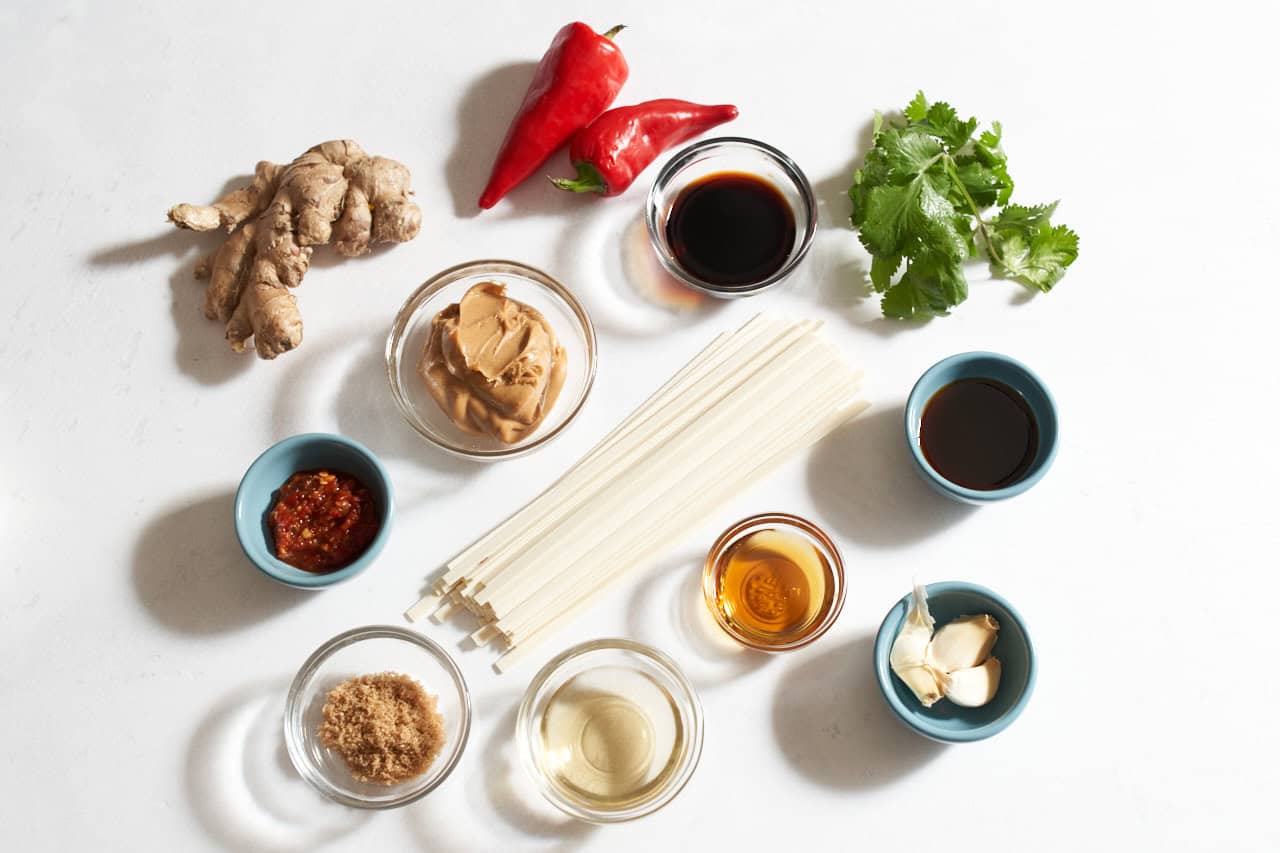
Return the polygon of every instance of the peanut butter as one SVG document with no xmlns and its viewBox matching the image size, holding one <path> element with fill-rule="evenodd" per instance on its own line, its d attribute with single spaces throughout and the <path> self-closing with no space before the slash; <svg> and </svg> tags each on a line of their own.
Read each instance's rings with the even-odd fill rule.
<svg viewBox="0 0 1280 853">
<path fill-rule="evenodd" d="M 515 443 L 535 429 L 555 403 L 564 381 L 568 357 L 543 315 L 530 306 L 507 297 L 504 285 L 485 281 L 470 288 L 458 303 L 448 306 L 433 319 L 431 333 L 418 368 L 430 394 L 458 427 L 471 434 L 492 436 L 507 444 Z"/>
</svg>

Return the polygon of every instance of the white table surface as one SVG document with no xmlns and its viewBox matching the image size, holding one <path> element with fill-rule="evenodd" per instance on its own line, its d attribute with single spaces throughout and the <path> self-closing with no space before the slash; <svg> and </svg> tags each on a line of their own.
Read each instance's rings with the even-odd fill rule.
<svg viewBox="0 0 1280 853">
<path fill-rule="evenodd" d="M 1 14 L 0 240 L 4 241 L 0 403 L 0 830 L 5 850 L 329 850 L 530 851 L 902 849 L 916 839 L 942 850 L 1277 850 L 1277 574 L 1277 218 L 1275 14 L 1264 4 L 923 4 L 563 3 L 297 4 L 118 4 L 12 3 Z M 397 812 L 365 814 L 322 803 L 289 768 L 276 729 L 283 689 L 303 659 L 327 637 L 358 624 L 399 621 L 429 572 L 551 480 L 714 334 L 765 308 L 826 319 L 828 333 L 869 370 L 873 410 L 712 516 L 656 570 L 619 586 L 517 672 L 496 677 L 485 652 L 458 654 L 475 696 L 476 725 L 460 767 L 436 794 Z M 507 121 L 552 33 L 578 15 L 599 27 L 630 24 L 619 39 L 633 71 L 619 103 L 669 96 L 740 105 L 732 133 L 760 137 L 791 153 L 815 182 L 823 223 L 811 256 L 787 288 L 713 312 L 673 318 L 623 295 L 620 269 L 653 169 L 621 199 L 559 196 L 536 178 L 480 217 L 472 209 Z M 975 268 L 971 298 L 951 317 L 912 328 L 881 319 L 858 285 L 867 258 L 846 226 L 846 187 L 874 110 L 898 108 L 919 88 L 1005 129 L 1018 201 L 1062 200 L 1059 217 L 1081 233 L 1083 254 L 1055 293 L 1035 299 Z M 488 466 L 457 462 L 424 445 L 401 420 L 385 387 L 381 345 L 396 308 L 414 286 L 445 265 L 503 255 L 545 267 L 579 292 L 600 327 L 599 379 L 585 411 L 560 441 L 524 459 Z M 193 262 L 219 238 L 175 232 L 163 219 L 171 203 L 211 201 L 227 180 L 340 135 L 408 164 L 425 217 L 415 242 L 342 264 L 322 249 L 299 294 L 307 335 L 302 349 L 269 363 L 226 350 L 219 327 L 200 316 Z M 512 759 L 513 710 L 538 663 L 572 642 L 625 634 L 668 650 L 698 683 L 707 716 L 706 750 L 691 784 L 666 810 L 632 825 L 601 829 L 568 822 L 539 799 Z M 1018 723 L 987 743 L 945 749 L 914 737 L 888 715 L 870 675 L 870 636 L 911 580 L 973 579 L 1005 593 L 1029 620 L 1042 670 L 1034 698 Z M 276 439 L 308 430 L 340 431 L 370 445 L 388 464 L 399 494 L 396 530 L 376 567 L 340 588 L 307 595 L 268 583 L 239 554 L 230 520 L 232 494 L 247 463 Z M 1059 400 L 1063 431 L 1058 462 L 1040 486 L 1007 504 L 969 512 L 930 494 L 910 470 L 899 433 L 900 408 L 915 377 L 940 356 L 980 347 L 1010 353 L 1041 371 Z M 848 603 L 836 628 L 813 648 L 766 660 L 712 643 L 694 589 L 697 564 L 714 534 L 740 516 L 765 509 L 812 514 L 836 536 L 851 570 Z M 460 627 L 423 628 L 453 648 Z"/>
</svg>

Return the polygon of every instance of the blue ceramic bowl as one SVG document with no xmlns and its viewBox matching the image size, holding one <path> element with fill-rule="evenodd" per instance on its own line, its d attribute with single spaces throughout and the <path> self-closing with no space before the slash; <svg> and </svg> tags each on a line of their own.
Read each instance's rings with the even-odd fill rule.
<svg viewBox="0 0 1280 853">
<path fill-rule="evenodd" d="M 236 494 L 234 512 L 236 534 L 244 553 L 257 568 L 272 579 L 293 587 L 311 589 L 330 586 L 355 576 L 372 564 L 388 540 L 394 516 L 394 499 L 389 475 L 374 454 L 358 442 L 336 434 L 310 433 L 284 439 L 263 452 L 246 471 Z M 276 558 L 268 516 L 280 488 L 295 472 L 323 468 L 352 475 L 369 488 L 382 515 L 379 531 L 365 552 L 352 563 L 333 572 L 318 574 L 296 568 Z"/>
<path fill-rule="evenodd" d="M 945 743 L 963 743 L 985 739 L 1002 731 L 1020 715 L 1031 697 L 1036 681 L 1036 658 L 1028 632 L 1020 616 L 1007 601 L 989 589 L 968 582 L 950 581 L 927 585 L 929 607 L 938 628 L 961 616 L 986 613 L 994 617 L 1000 626 L 992 654 L 1001 662 L 1002 674 L 996 695 L 988 704 L 974 709 L 958 706 L 943 698 L 929 708 L 924 707 L 906 685 L 893 673 L 889 663 L 890 650 L 910 607 L 911 595 L 904 596 L 887 614 L 877 634 L 874 647 L 874 669 L 881 693 L 894 714 L 912 730 L 928 738 Z"/>
<path fill-rule="evenodd" d="M 981 505 L 1009 498 L 1026 491 L 1043 477 L 1056 455 L 1058 443 L 1058 420 L 1056 406 L 1047 388 L 1035 373 L 1023 364 L 1007 356 L 989 352 L 969 352 L 951 356 L 930 367 L 916 382 L 907 400 L 904 422 L 907 445 L 918 472 L 931 487 L 944 496 L 965 503 Z M 1038 427 L 1038 449 L 1035 457 L 1022 478 L 1010 486 L 993 490 L 977 490 L 964 487 L 945 478 L 933 468 L 925 457 L 919 440 L 921 420 L 925 407 L 936 392 L 954 381 L 972 378 L 994 379 L 1016 390 L 1030 406 Z"/>
</svg>

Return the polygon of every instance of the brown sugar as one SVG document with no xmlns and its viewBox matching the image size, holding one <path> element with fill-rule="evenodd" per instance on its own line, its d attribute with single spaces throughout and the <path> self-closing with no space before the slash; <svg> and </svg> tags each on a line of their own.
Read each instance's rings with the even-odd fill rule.
<svg viewBox="0 0 1280 853">
<path fill-rule="evenodd" d="M 341 756 L 356 780 L 390 786 L 422 775 L 440 753 L 445 741 L 443 720 L 436 706 L 436 697 L 429 695 L 417 681 L 402 673 L 385 672 L 353 678 L 332 689 L 327 695 L 318 732 L 323 745 Z"/>
</svg>

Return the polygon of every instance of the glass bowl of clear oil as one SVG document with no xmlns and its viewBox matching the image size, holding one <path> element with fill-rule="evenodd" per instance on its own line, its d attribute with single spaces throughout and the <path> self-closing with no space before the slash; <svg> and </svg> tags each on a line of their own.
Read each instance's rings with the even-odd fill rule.
<svg viewBox="0 0 1280 853">
<path fill-rule="evenodd" d="M 532 680 L 517 714 L 517 737 L 522 763 L 545 797 L 556 807 L 576 818 L 595 823 L 616 823 L 648 815 L 670 802 L 687 783 L 699 761 L 703 739 L 703 717 L 700 703 L 690 682 L 670 658 L 649 646 L 623 639 L 602 639 L 575 646 L 550 661 Z"/>
<path fill-rule="evenodd" d="M 843 561 L 835 544 L 825 532 L 803 517 L 782 513 L 768 513 L 745 518 L 722 533 L 709 552 L 703 568 L 703 595 L 718 625 L 735 640 L 748 647 L 767 652 L 789 651 L 810 644 L 826 633 L 842 611 L 846 591 Z"/>
</svg>

